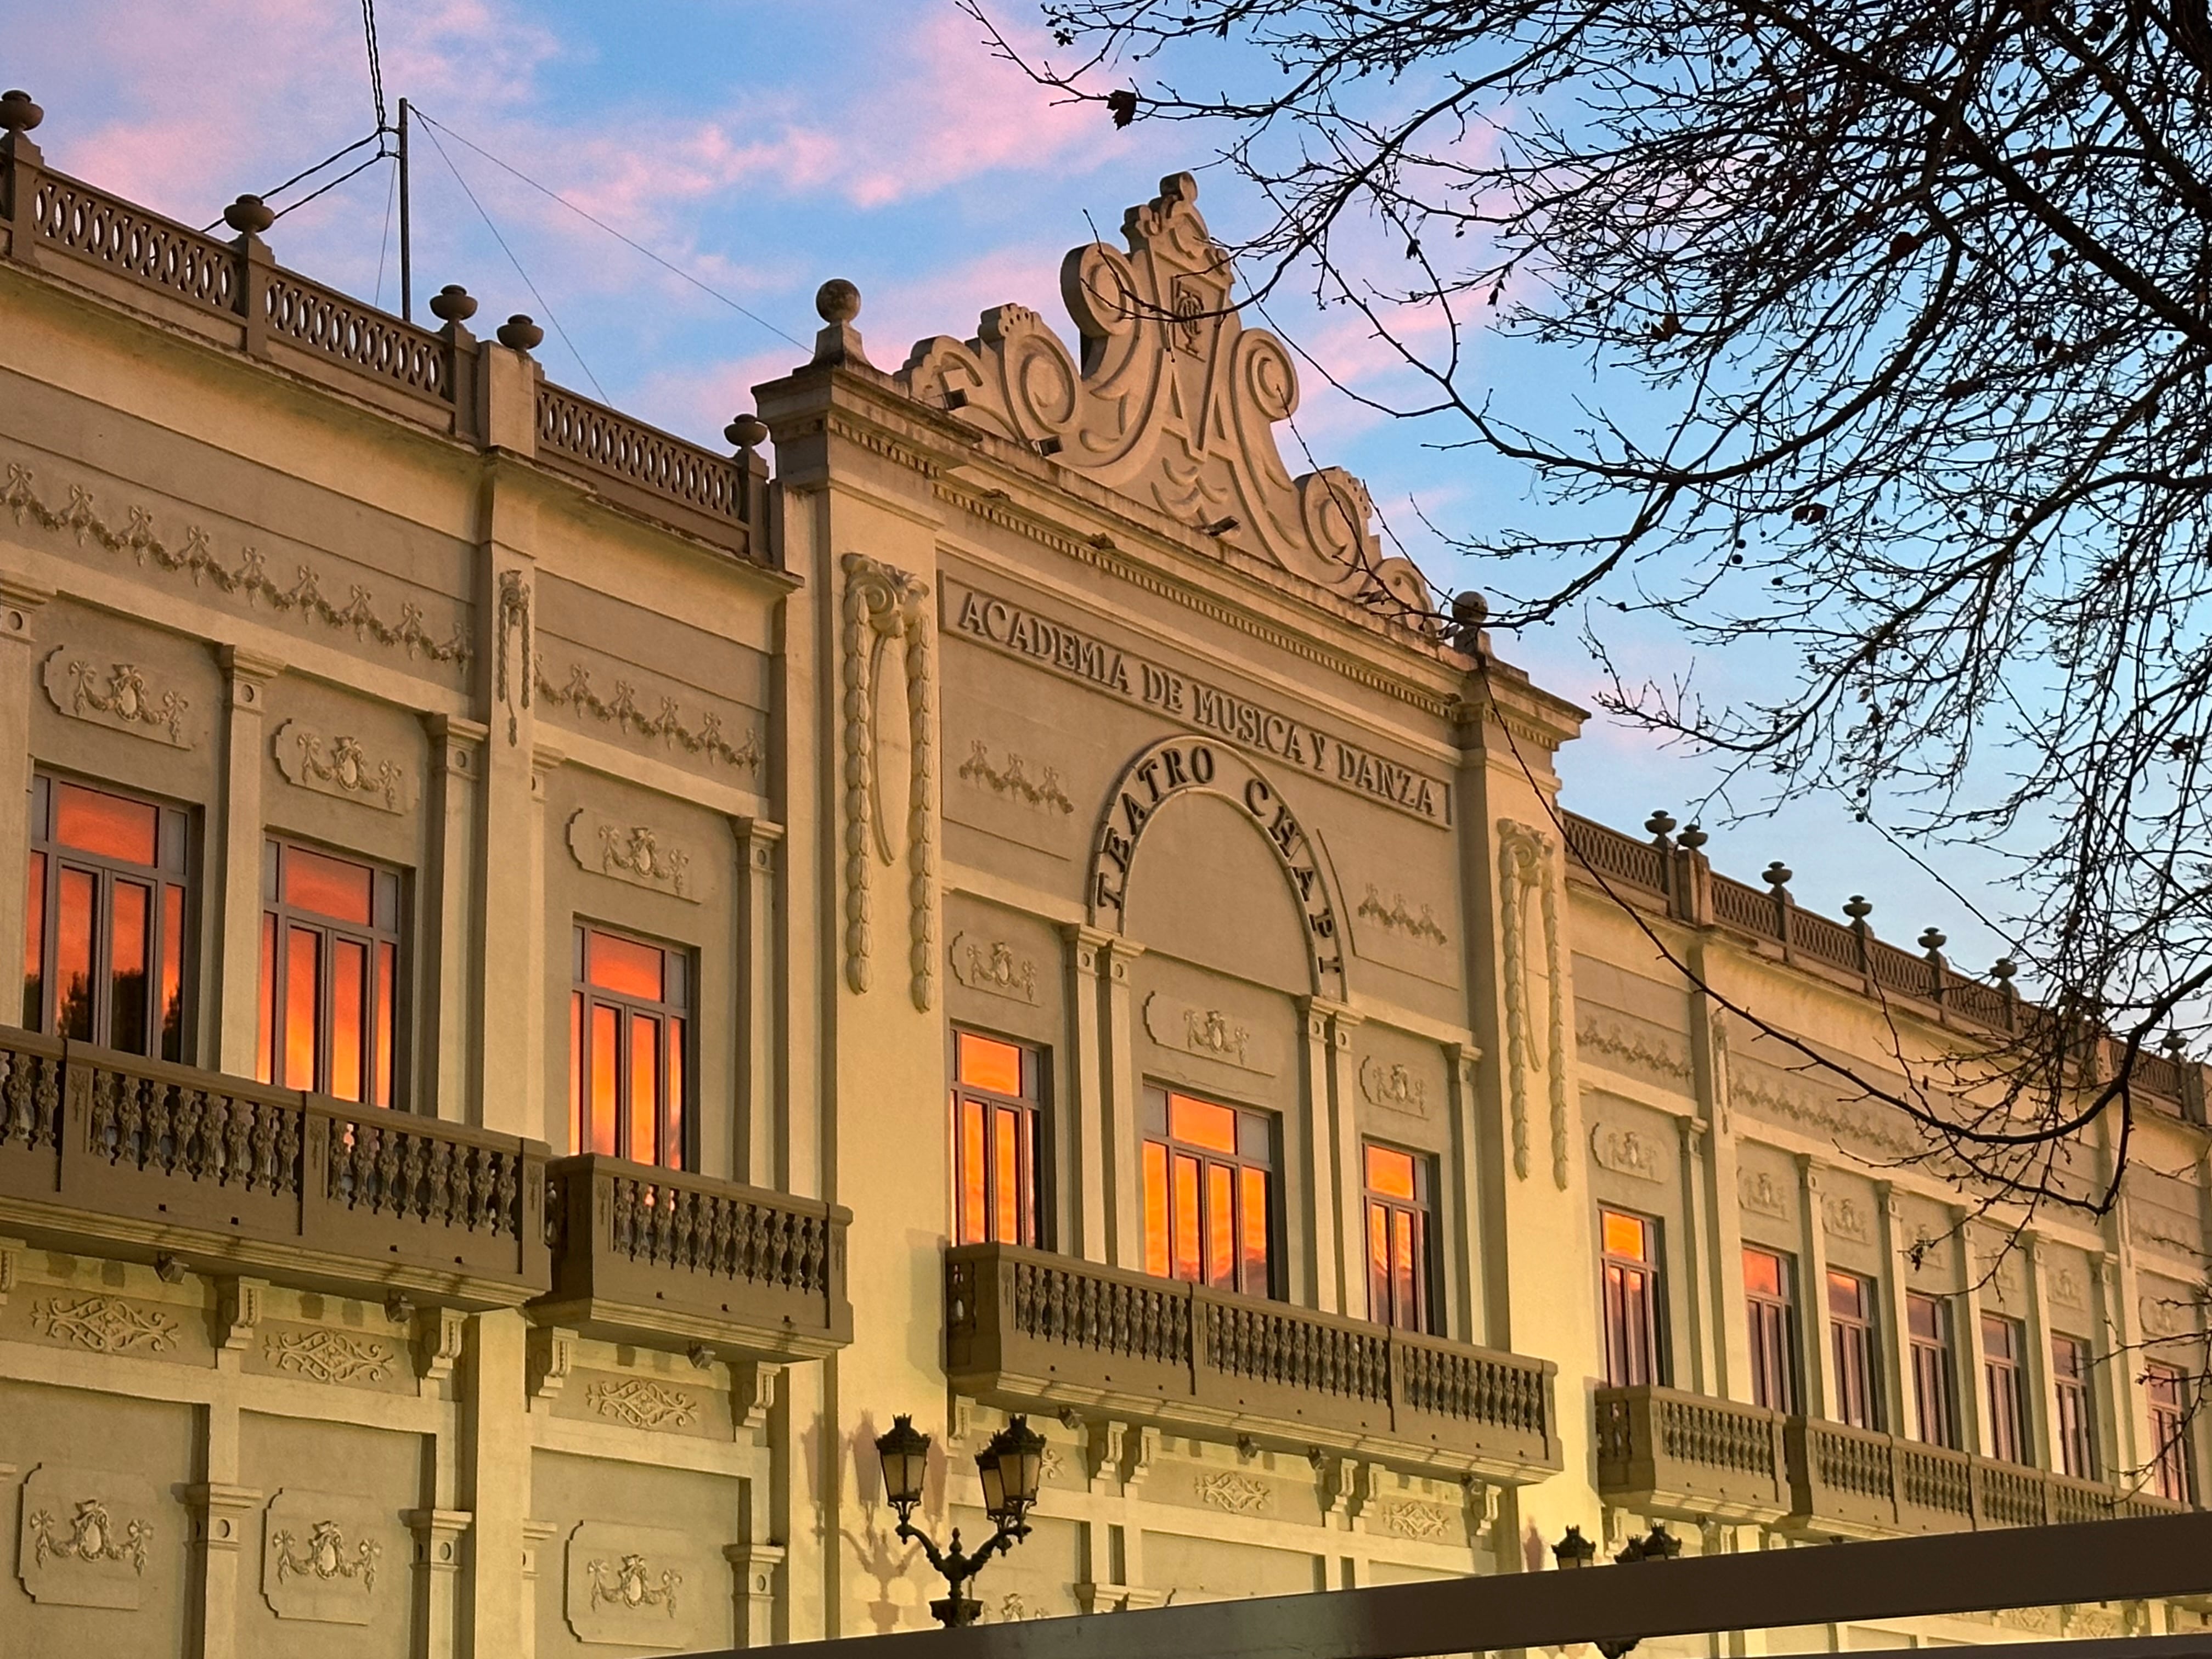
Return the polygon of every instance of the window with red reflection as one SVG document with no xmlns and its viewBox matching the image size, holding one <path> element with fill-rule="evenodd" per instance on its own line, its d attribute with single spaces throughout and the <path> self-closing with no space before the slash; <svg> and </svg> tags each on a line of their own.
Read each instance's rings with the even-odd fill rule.
<svg viewBox="0 0 2212 1659">
<path fill-rule="evenodd" d="M 383 1108 L 402 1104 L 400 1023 L 402 926 L 399 876 L 379 866 L 272 838 L 264 843 L 264 903 L 258 1019 L 257 1076 L 264 1081 Z"/>
<path fill-rule="evenodd" d="M 1664 1346 L 1661 1337 L 1658 1226 L 1655 1220 L 1609 1208 L 1601 1208 L 1601 1305 L 1607 1380 L 1609 1386 L 1629 1387 L 1663 1382 Z"/>
<path fill-rule="evenodd" d="M 955 1235 L 957 1243 L 1001 1243 L 1033 1247 L 1043 1246 L 1042 1109 L 1046 1050 L 971 1031 L 957 1030 L 952 1033 L 952 1113 Z"/>
<path fill-rule="evenodd" d="M 1146 1268 L 1157 1276 L 1182 1279 L 1255 1297 L 1275 1295 L 1275 1132 L 1271 1114 L 1213 1103 L 1169 1090 L 1152 1088 L 1146 1091 L 1145 1131 L 1141 1156 L 1145 1194 Z"/>
<path fill-rule="evenodd" d="M 672 1169 L 689 1168 L 687 1096 L 690 1063 L 689 956 L 678 950 L 580 924 L 574 929 L 570 1022 L 571 1148 Z"/>
<path fill-rule="evenodd" d="M 1378 1322 L 1417 1332 L 1434 1330 L 1431 1264 L 1431 1176 L 1429 1160 L 1421 1155 L 1370 1142 L 1363 1147 L 1370 1317 Z"/>
<path fill-rule="evenodd" d="M 184 811 L 107 790 L 40 775 L 33 781 L 21 1019 L 27 1028 L 173 1061 L 185 1059 L 189 818 Z"/>
</svg>

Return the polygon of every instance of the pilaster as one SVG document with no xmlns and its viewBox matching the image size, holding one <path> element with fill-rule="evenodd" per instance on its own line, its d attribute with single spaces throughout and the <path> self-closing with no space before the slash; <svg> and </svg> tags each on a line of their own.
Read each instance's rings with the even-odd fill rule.
<svg viewBox="0 0 2212 1659">
<path fill-rule="evenodd" d="M 1985 1357 L 1981 1326 L 1983 1304 L 1978 1229 L 1970 1213 L 1955 1206 L 1952 1212 L 1960 1265 L 1961 1289 L 1954 1304 L 1957 1312 L 1953 1346 L 1958 1371 L 1955 1389 L 1960 1415 L 1960 1444 L 1968 1453 L 1990 1456 L 1982 1390 Z"/>
<path fill-rule="evenodd" d="M 285 666 L 276 659 L 227 645 L 218 653 L 226 684 L 222 788 L 204 848 L 213 945 L 200 958 L 211 966 L 214 988 L 205 1005 L 213 1010 L 211 1068 L 248 1079 L 257 1074 L 264 823 L 262 788 L 267 687 Z"/>
<path fill-rule="evenodd" d="M 25 938 L 27 887 L 17 873 L 27 869 L 30 834 L 27 805 L 33 767 L 30 743 L 31 711 L 36 669 L 36 620 L 52 591 L 0 572 L 0 872 L 12 872 L 0 883 L 0 947 L 21 954 L 19 943 Z M 20 1010 L 9 1009 L 7 1017 L 11 1023 L 21 1018 Z"/>
<path fill-rule="evenodd" d="M 1723 1276 L 1717 1272 L 1698 1273 L 1694 1267 L 1682 1276 L 1687 1285 L 1691 1364 L 1686 1378 L 1678 1366 L 1676 1386 L 1709 1395 L 1724 1395 L 1718 1381 L 1718 1327 L 1727 1320 Z M 1714 1237 L 1713 1206 L 1708 1196 L 1706 1144 L 1713 1138 L 1709 1120 L 1686 1116 L 1674 1120 L 1680 1143 L 1675 1165 L 1682 1191 L 1687 1244 L 1694 1255 L 1700 1242 Z M 1741 1261 L 1740 1244 L 1732 1259 Z"/>
<path fill-rule="evenodd" d="M 2138 1346 L 2143 1337 L 2137 1321 L 2137 1282 L 2132 1263 L 2124 1249 L 2112 1249 L 2098 1266 L 2096 1284 L 2108 1352 L 2116 1358 L 2106 1370 L 2112 1466 L 2116 1473 L 2143 1469 L 2156 1443 L 2150 1431 L 2147 1398 L 2136 1380 L 2141 1368 Z M 2124 1239 L 2124 1196 L 2107 1224 L 2112 1236 Z"/>
<path fill-rule="evenodd" d="M 485 1127 L 567 1144 L 566 1127 L 548 1123 L 544 1115 L 544 845 L 542 762 L 536 736 L 535 562 L 521 549 L 534 540 L 535 514 L 521 487 L 506 483 L 496 468 L 488 488 L 489 535 L 480 551 L 479 660 L 487 737 L 481 752 L 481 840 L 476 867 L 474 934 L 483 945 L 469 1020 L 475 1035 L 471 1096 L 477 1121 Z M 513 355 L 487 346 L 487 362 Z"/>
<path fill-rule="evenodd" d="M 241 1556 L 263 1494 L 258 1490 L 209 1480 L 188 1486 L 183 1492 L 190 1517 L 191 1559 L 196 1601 L 192 1620 L 199 1637 L 196 1659 L 227 1659 L 238 1650 L 240 1594 L 250 1594 L 250 1578 Z"/>
<path fill-rule="evenodd" d="M 430 785 L 425 803 L 427 857 L 420 913 L 429 924 L 434 948 L 420 953 L 422 1020 L 414 1101 L 448 1121 L 481 1121 L 481 1103 L 469 1097 L 472 1066 L 471 987 L 480 975 L 483 945 L 471 925 L 481 799 L 480 786 L 489 728 L 480 722 L 441 714 L 426 716 L 431 757 Z"/>
<path fill-rule="evenodd" d="M 406 1510 L 401 1517 L 410 1533 L 416 1653 L 433 1656 L 459 1653 L 456 1640 L 463 1543 L 474 1518 L 468 1511 L 433 1508 Z M 523 1603 L 523 1623 L 526 1629 L 535 1623 L 526 1595 Z M 526 1567 L 532 1546 L 526 1544 L 524 1554 L 515 1558 L 517 1569 Z"/>
<path fill-rule="evenodd" d="M 2063 1460 L 2057 1434 L 2059 1418 L 2052 1354 L 2052 1336 L 2049 1314 L 2045 1255 L 2040 1237 L 2028 1231 L 2020 1240 L 2023 1258 L 2022 1274 L 2027 1305 L 2022 1321 L 2028 1370 L 2028 1444 L 2026 1460 L 2049 1469 L 2063 1472 Z"/>
<path fill-rule="evenodd" d="M 1135 1053 L 1131 965 L 1145 947 L 1114 935 L 1101 947 L 1105 1004 L 1103 1054 L 1104 1071 L 1102 1168 L 1105 1176 L 1105 1235 L 1111 1250 L 1107 1265 L 1133 1270 L 1143 1266 L 1143 1201 L 1139 1146 L 1143 1085 Z"/>
<path fill-rule="evenodd" d="M 1316 997 L 1299 1000 L 1302 1097 L 1306 1107 L 1285 1141 L 1285 1222 L 1297 1229 L 1290 1264 L 1296 1277 L 1289 1288 L 1291 1299 L 1330 1314 L 1346 1310 L 1343 1250 L 1341 1155 L 1334 1107 L 1334 1050 L 1330 1012 L 1334 1005 Z"/>
<path fill-rule="evenodd" d="M 1110 1111 L 1103 1094 L 1109 1061 L 1102 1050 L 1102 973 L 1114 937 L 1079 923 L 1063 926 L 1066 1019 L 1063 1044 L 1069 1060 L 1064 1069 L 1066 1097 L 1060 1103 L 1058 1118 L 1072 1141 L 1073 1206 L 1066 1206 L 1073 1236 L 1067 1240 L 1070 1253 L 1102 1264 L 1114 1259 L 1108 1224 L 1108 1193 L 1115 1146 L 1106 1127 Z"/>
<path fill-rule="evenodd" d="M 1704 1275 L 1712 1313 L 1708 1344 L 1714 1364 L 1708 1389 L 1716 1396 L 1749 1403 L 1752 1395 L 1748 1331 L 1741 1290 L 1743 1249 L 1738 1149 L 1732 1123 L 1726 1015 L 1702 994 L 1690 1000 L 1690 1040 L 1695 1092 L 1708 1129 L 1702 1136 L 1702 1155 L 1695 1161 L 1696 1178 L 1702 1183 L 1706 1221 L 1701 1237 L 1708 1241 Z M 1814 1288 L 1808 1284 L 1795 1287 L 1802 1309 L 1809 1307 Z M 1710 969 L 1703 951 L 1695 947 L 1693 961 L 1702 977 Z M 1799 1322 L 1809 1328 L 1808 1312 Z"/>
<path fill-rule="evenodd" d="M 1801 1153 L 1795 1159 L 1798 1170 L 1801 1251 L 1804 1280 L 1802 1323 L 1805 1334 L 1804 1398 L 1801 1404 L 1805 1416 L 1832 1419 L 1835 1384 L 1827 1304 L 1827 1268 L 1821 1170 L 1814 1158 Z"/>
<path fill-rule="evenodd" d="M 1500 1346 L 1493 1327 L 1493 1314 L 1482 1245 L 1485 1218 L 1484 1182 L 1475 1101 L 1475 1072 L 1481 1054 L 1473 1044 L 1445 1044 L 1451 1154 L 1457 1194 L 1450 1209 L 1450 1245 L 1453 1259 L 1453 1291 L 1460 1304 L 1447 1329 L 1480 1346 Z"/>
<path fill-rule="evenodd" d="M 734 1046 L 737 1088 L 737 1119 L 731 1159 L 735 1179 L 770 1187 L 786 1160 L 779 1142 L 787 1130 L 778 1058 L 783 1048 L 778 1022 L 776 864 L 784 833 L 781 826 L 755 817 L 732 817 L 738 869 L 735 943 L 738 1024 Z"/>
<path fill-rule="evenodd" d="M 1876 1357 L 1884 1390 L 1884 1425 L 1902 1437 L 1927 1438 L 1924 1425 L 1919 1425 L 1906 1365 L 1909 1341 L 1906 1244 L 1904 1236 L 1902 1209 L 1892 1182 L 1877 1182 L 1875 1186 L 1882 1271 L 1877 1290 L 1883 1312 L 1882 1331 L 1887 1340 L 1878 1342 Z"/>
<path fill-rule="evenodd" d="M 1364 1016 L 1341 1004 L 1314 998 L 1304 1011 L 1308 1016 L 1326 1015 L 1325 1090 L 1310 1096 L 1316 1115 L 1326 1107 L 1332 1165 L 1329 1185 L 1320 1188 L 1320 1201 L 1333 1198 L 1335 1240 L 1334 1267 L 1338 1309 L 1358 1317 L 1369 1315 L 1364 1249 L 1364 1172 L 1357 1107 L 1357 1084 L 1352 1055 L 1352 1032 L 1364 1021 Z M 1325 1270 L 1329 1258 L 1320 1259 Z"/>
<path fill-rule="evenodd" d="M 767 1647 L 776 1641 L 775 1624 L 783 1569 L 788 1553 L 786 1547 L 766 1543 L 742 1543 L 726 1546 L 722 1553 L 732 1569 L 735 1600 L 733 1626 L 736 1645 L 744 1648 Z"/>
<path fill-rule="evenodd" d="M 456 1508 L 471 1516 L 470 1547 L 465 1554 L 461 1595 L 468 1650 L 479 1656 L 516 1651 L 533 1619 L 519 1570 L 529 1545 L 524 1530 L 532 1504 L 532 1435 L 526 1414 L 526 1316 L 518 1310 L 504 1310 L 473 1316 L 467 1345 L 468 1385 L 459 1392 L 459 1427 L 463 1441 Z M 432 1524 L 422 1534 L 432 1540 L 450 1528 Z"/>
</svg>

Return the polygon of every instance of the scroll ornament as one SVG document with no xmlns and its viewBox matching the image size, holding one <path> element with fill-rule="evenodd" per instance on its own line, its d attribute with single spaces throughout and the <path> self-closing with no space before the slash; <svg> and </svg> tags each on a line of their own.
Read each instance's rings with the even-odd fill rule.
<svg viewBox="0 0 2212 1659">
<path fill-rule="evenodd" d="M 899 648 L 909 729 L 910 772 L 904 840 L 910 919 L 910 991 L 915 1007 L 927 1012 L 934 1004 L 936 970 L 934 889 L 936 874 L 933 805 L 935 789 L 933 621 L 925 607 L 930 587 L 920 579 L 857 552 L 844 556 L 842 669 L 845 750 L 845 959 L 847 983 L 855 994 L 866 992 L 872 981 L 872 865 L 893 866 L 900 856 L 884 813 L 878 697 L 894 646 Z"/>
<path fill-rule="evenodd" d="M 70 653 L 71 647 L 61 645 L 47 654 L 43 665 L 41 680 L 53 705 L 61 714 L 179 749 L 190 750 L 194 744 L 184 724 L 191 703 L 173 690 L 153 688 L 137 664 L 117 661 L 102 666 Z"/>
<path fill-rule="evenodd" d="M 1528 1179 L 1530 1167 L 1528 1074 L 1539 1065 L 1530 1002 L 1530 896 L 1535 896 L 1547 997 L 1546 1053 L 1540 1058 L 1548 1080 L 1553 1170 L 1556 1187 L 1564 1191 L 1569 1184 L 1569 1115 L 1567 1087 L 1565 990 L 1557 885 L 1553 874 L 1550 840 L 1534 828 L 1508 820 L 1499 821 L 1501 909 L 1508 1045 L 1507 1064 L 1513 1165 L 1517 1178 Z"/>
<path fill-rule="evenodd" d="M 1198 184 L 1187 172 L 1162 179 L 1158 198 L 1124 216 L 1126 252 L 1097 242 L 1070 252 L 1061 268 L 1061 296 L 1082 338 L 1081 368 L 1035 311 L 1011 303 L 984 312 L 975 340 L 934 337 L 919 343 L 900 375 L 912 395 L 981 428 L 1039 451 L 1232 547 L 1401 622 L 1429 610 L 1419 572 L 1404 558 L 1386 558 L 1370 526 L 1371 502 L 1363 483 L 1338 468 L 1291 477 L 1277 447 L 1273 427 L 1295 413 L 1299 396 L 1293 360 L 1273 334 L 1244 327 L 1234 301 L 1235 270 L 1197 210 Z"/>
</svg>

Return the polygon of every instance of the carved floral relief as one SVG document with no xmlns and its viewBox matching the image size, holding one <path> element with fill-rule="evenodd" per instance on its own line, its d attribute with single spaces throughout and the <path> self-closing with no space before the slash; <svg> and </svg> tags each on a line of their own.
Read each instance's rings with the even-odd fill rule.
<svg viewBox="0 0 2212 1659">
<path fill-rule="evenodd" d="M 1384 1061 L 1371 1054 L 1362 1057 L 1358 1073 L 1363 1095 L 1374 1105 L 1420 1117 L 1429 1115 L 1426 1080 L 1417 1068 L 1401 1062 Z"/>
<path fill-rule="evenodd" d="M 1003 765 L 994 765 L 987 742 L 980 738 L 973 740 L 969 755 L 957 774 L 964 781 L 1022 805 L 1066 816 L 1073 814 L 1076 807 L 1062 785 L 1056 768 L 1049 764 L 1038 765 L 1033 777 L 1029 760 L 1018 753 L 1007 753 Z"/>
<path fill-rule="evenodd" d="M 101 1353 L 159 1353 L 176 1346 L 181 1329 L 177 1321 L 166 1314 L 109 1296 L 55 1297 L 32 1304 L 32 1325 L 50 1338 Z"/>
<path fill-rule="evenodd" d="M 351 1494 L 289 1488 L 279 1491 L 269 1502 L 264 1519 L 262 1595 L 278 1619 L 354 1626 L 370 1623 L 380 1585 L 387 1595 L 398 1593 L 384 1567 L 385 1543 L 378 1534 L 388 1525 L 378 1504 Z"/>
<path fill-rule="evenodd" d="M 394 814 L 405 812 L 411 804 L 410 770 L 387 757 L 372 757 L 357 738 L 348 735 L 326 736 L 295 720 L 288 720 L 278 726 L 272 736 L 273 754 L 280 773 L 291 783 L 311 791 Z"/>
<path fill-rule="evenodd" d="M 1359 917 L 1374 921 L 1388 931 L 1404 933 L 1408 938 L 1441 946 L 1447 943 L 1447 935 L 1429 903 L 1419 904 L 1417 915 L 1409 906 L 1402 892 L 1395 893 L 1386 904 L 1376 884 L 1370 883 L 1354 914 Z"/>
<path fill-rule="evenodd" d="M 21 1495 L 17 1573 L 26 1592 L 41 1604 L 133 1610 L 140 1605 L 158 1538 L 157 1501 L 152 1485 L 139 1475 L 73 1465 L 40 1464 L 25 1480 Z"/>
<path fill-rule="evenodd" d="M 1793 1214 L 1790 1183 L 1778 1180 L 1771 1171 L 1740 1169 L 1738 1176 L 1739 1200 L 1744 1209 L 1779 1220 L 1790 1220 Z"/>
<path fill-rule="evenodd" d="M 587 808 L 580 808 L 569 817 L 565 838 L 574 861 L 583 870 L 694 903 L 701 902 L 693 872 L 695 859 L 691 849 L 650 824 L 624 823 Z"/>
<path fill-rule="evenodd" d="M 843 559 L 842 665 L 845 771 L 844 952 L 847 984 L 856 994 L 866 992 L 872 980 L 874 868 L 904 861 L 910 940 L 908 984 L 915 1007 L 926 1012 L 934 1006 L 937 967 L 934 909 L 936 787 L 933 623 L 926 606 L 930 586 L 909 574 L 856 552 Z M 895 665 L 906 718 L 907 776 L 898 779 L 904 810 L 894 813 L 889 806 L 884 763 L 887 741 L 880 708 Z"/>
<path fill-rule="evenodd" d="M 1638 1130 L 1600 1123 L 1594 1125 L 1591 1133 L 1593 1157 L 1601 1167 L 1634 1179 L 1654 1182 L 1664 1181 L 1660 1153 Z"/>
<path fill-rule="evenodd" d="M 53 707 L 62 714 L 185 750 L 194 747 L 195 733 L 187 725 L 191 702 L 174 690 L 149 683 L 145 671 L 133 662 L 94 661 L 64 644 L 47 654 L 42 667 L 41 682 Z"/>
<path fill-rule="evenodd" d="M 1145 1027 L 1156 1044 L 1172 1051 L 1193 1054 L 1260 1075 L 1273 1076 L 1279 1067 L 1273 1054 L 1250 1027 L 1230 1012 L 1212 1007 L 1203 1007 L 1156 992 L 1146 996 L 1142 1011 Z"/>
<path fill-rule="evenodd" d="M 1194 1490 L 1201 1504 L 1233 1514 L 1263 1514 L 1273 1508 L 1274 1490 L 1268 1481 L 1228 1469 L 1200 1473 L 1194 1477 Z"/>
<path fill-rule="evenodd" d="M 1012 945 L 1003 940 L 981 941 L 963 932 L 955 935 L 950 945 L 951 969 L 956 980 L 966 988 L 1034 1006 L 1037 1000 L 1037 963 L 1027 957 L 1018 955 Z"/>
<path fill-rule="evenodd" d="M 708 1645 L 709 1610 L 713 1605 L 712 1580 L 721 1575 L 723 1607 L 729 1606 L 727 1568 L 690 1535 L 672 1528 L 587 1520 L 575 1526 L 568 1540 L 563 1608 L 571 1633 L 581 1643 L 681 1651 Z"/>
</svg>

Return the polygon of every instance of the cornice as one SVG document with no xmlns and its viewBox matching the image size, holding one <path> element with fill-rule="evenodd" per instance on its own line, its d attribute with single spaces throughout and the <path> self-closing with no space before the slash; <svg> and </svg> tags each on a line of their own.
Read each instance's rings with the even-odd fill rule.
<svg viewBox="0 0 2212 1659">
<path fill-rule="evenodd" d="M 1126 556 L 1110 537 L 1083 538 L 1050 526 L 1017 508 L 1009 498 L 969 489 L 941 477 L 935 482 L 936 494 L 949 506 L 1194 611 L 1215 623 L 1321 666 L 1367 689 L 1389 696 L 1440 721 L 1449 718 L 1459 700 L 1389 674 L 1370 663 L 1279 626 L 1216 595 Z"/>
</svg>

